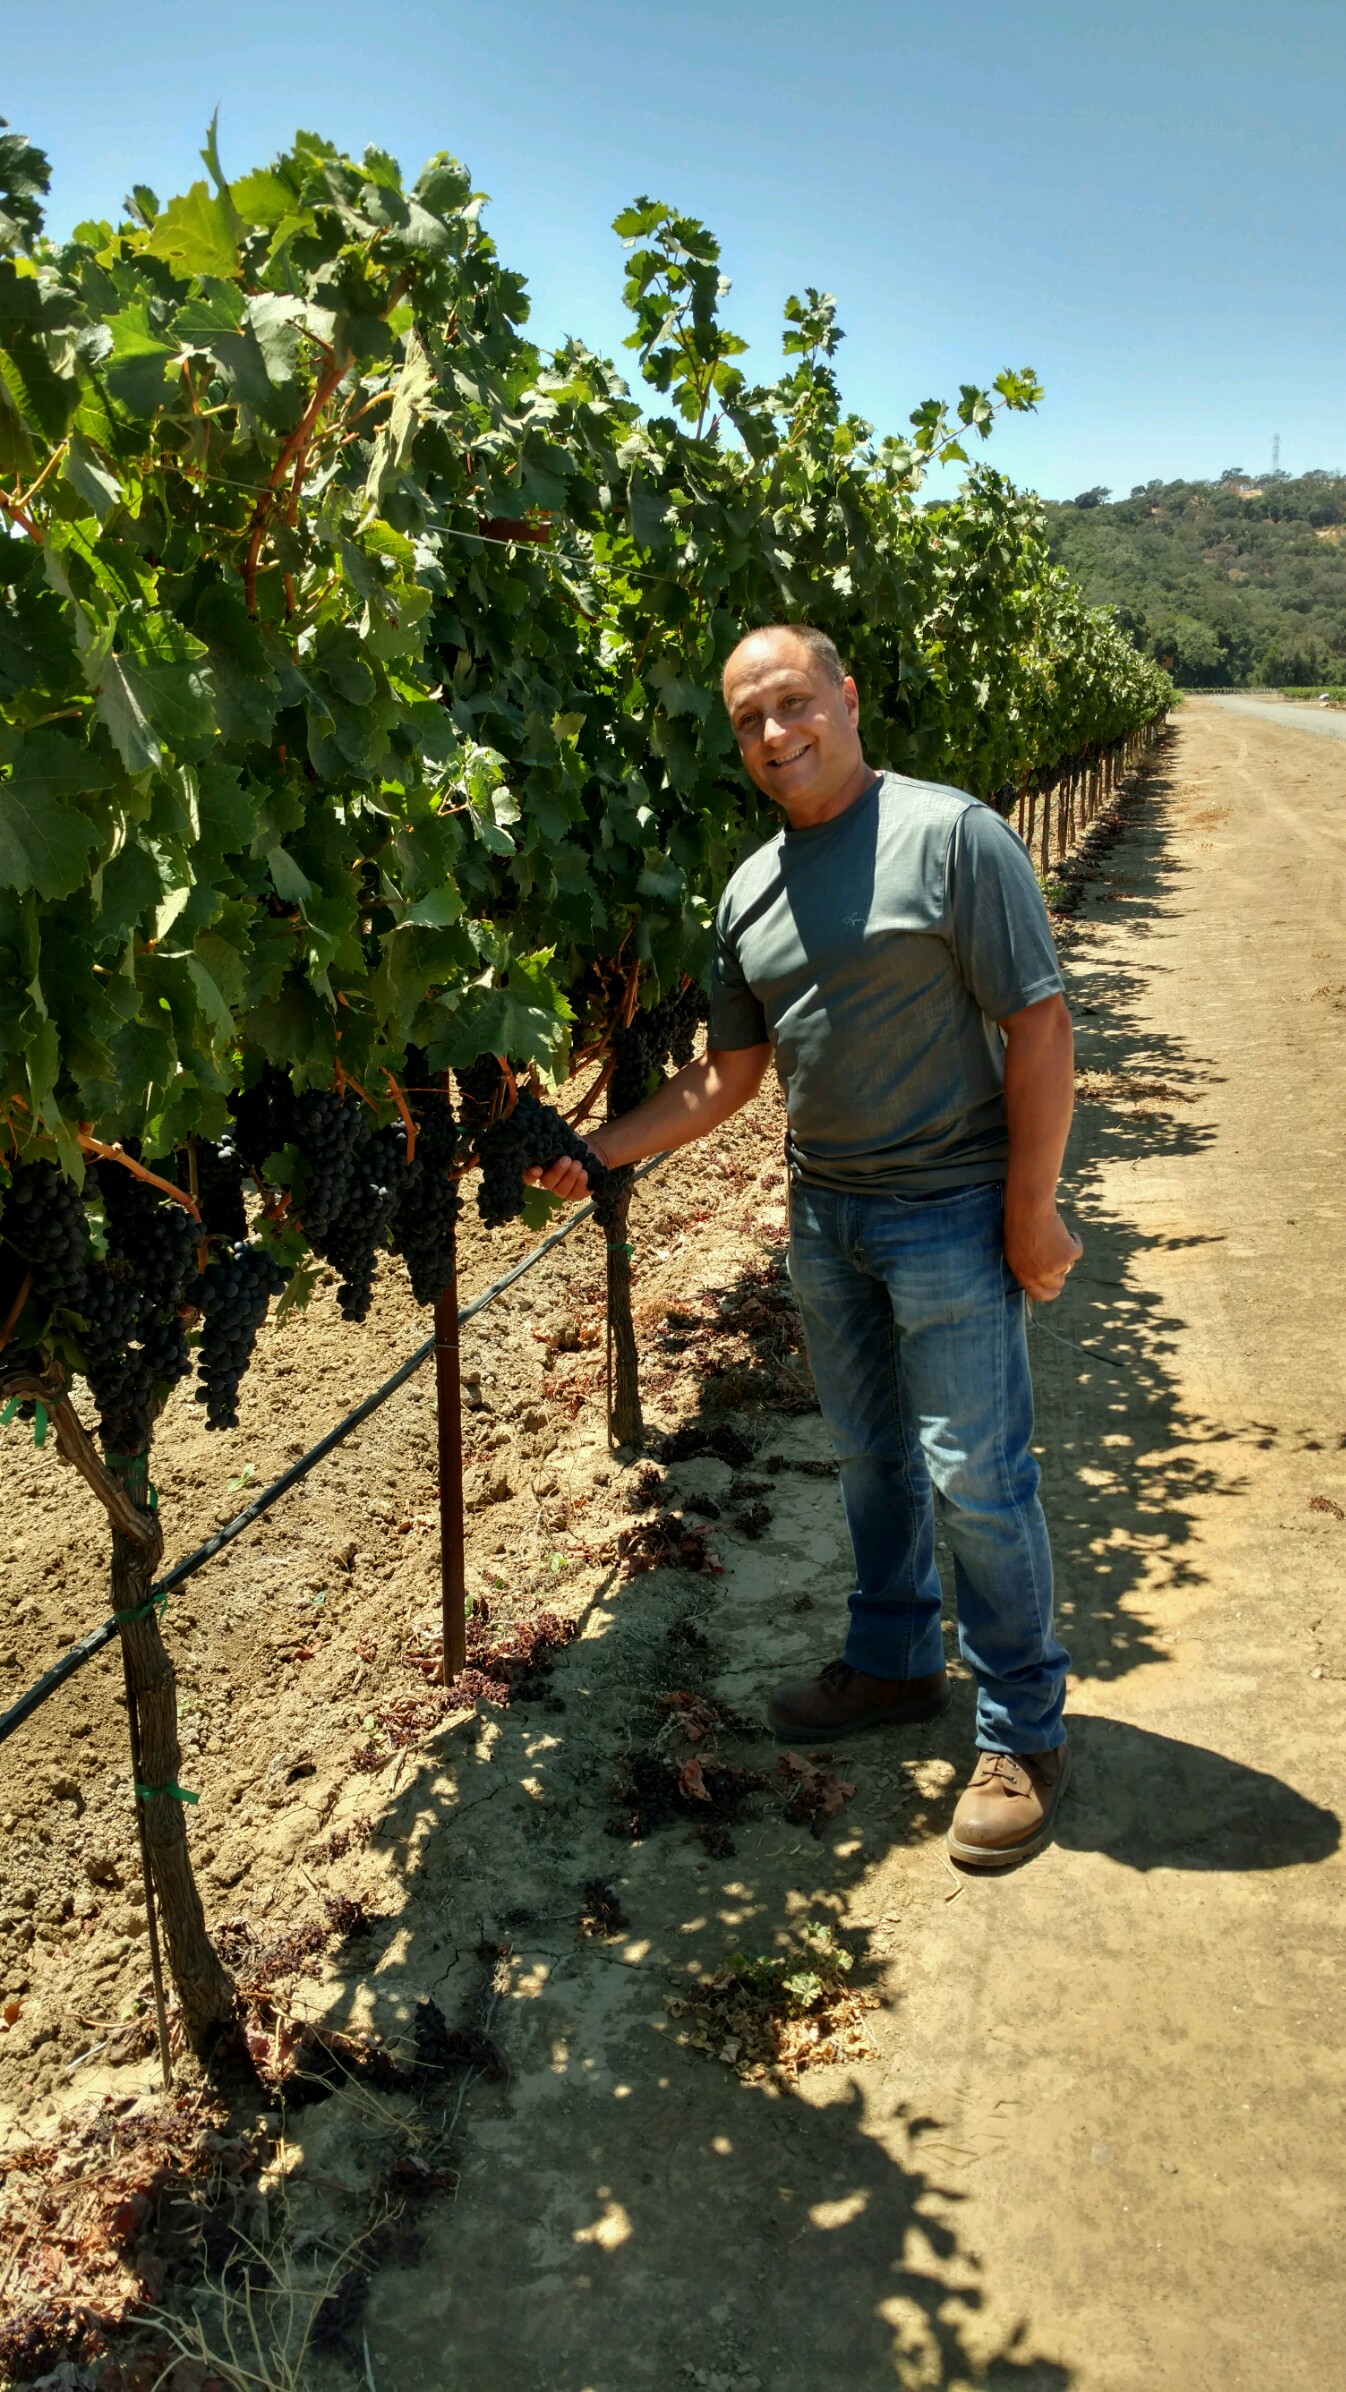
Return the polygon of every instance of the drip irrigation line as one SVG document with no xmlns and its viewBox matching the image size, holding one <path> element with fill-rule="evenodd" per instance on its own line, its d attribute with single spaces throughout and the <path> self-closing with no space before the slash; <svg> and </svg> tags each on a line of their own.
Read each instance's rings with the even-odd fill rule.
<svg viewBox="0 0 1346 2392">
<path fill-rule="evenodd" d="M 1049 1326 L 1041 1320 L 1035 1309 L 1030 1308 L 1030 1319 L 1033 1327 L 1050 1338 L 1091 1360 L 1100 1360 L 1113 1369 L 1125 1375 L 1134 1375 L 1134 1365 L 1110 1354 L 1100 1346 L 1082 1343 Z"/>
<path fill-rule="evenodd" d="M 158 1580 L 141 1610 L 166 1601 L 168 1595 L 236 1539 L 405 1384 L 435 1354 L 434 1336 L 420 1344 L 386 1380 L 347 1414 L 273 1483 Z M 4 1742 L 51 1696 L 118 1634 L 118 1618 L 114 1614 L 71 1646 L 65 1654 L 0 1715 L 0 1743 Z M 517 1263 L 457 1312 L 458 1328 L 464 1327 L 594 1214 L 593 1200 L 582 1205 Z M 634 1168 L 633 1179 L 642 1179 L 670 1158 L 665 1151 Z"/>
</svg>

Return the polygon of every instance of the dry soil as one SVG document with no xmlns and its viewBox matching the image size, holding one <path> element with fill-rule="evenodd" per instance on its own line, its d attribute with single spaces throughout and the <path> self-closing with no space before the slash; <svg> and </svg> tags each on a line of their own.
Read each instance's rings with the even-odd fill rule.
<svg viewBox="0 0 1346 2392">
<path fill-rule="evenodd" d="M 1073 1781 L 1054 1848 L 1001 1879 L 958 1877 L 941 1840 L 969 1756 L 971 1691 L 950 1644 L 958 1700 L 934 1729 L 861 1738 L 835 1764 L 853 1793 L 813 1835 L 760 1723 L 771 1682 L 840 1648 L 848 1561 L 835 1484 L 785 1463 L 826 1462 L 779 1278 L 785 1224 L 774 1096 L 651 1182 L 636 1204 L 637 1281 L 651 1423 L 737 1429 L 754 1457 L 671 1463 L 661 1503 L 710 1533 L 724 1569 L 625 1575 L 615 1539 L 639 1522 L 637 1468 L 607 1454 L 599 1388 L 600 1253 L 583 1229 L 474 1330 L 472 1587 L 506 1624 L 548 1606 L 581 1621 L 542 1704 L 478 1705 L 394 1750 L 379 1714 L 426 1685 L 413 1660 L 434 1624 L 430 1387 L 417 1382 L 169 1608 L 198 1807 L 190 1824 L 211 1915 L 272 1933 L 345 1891 L 378 1914 L 373 1934 L 335 1947 L 301 1991 L 311 2016 L 402 2031 L 421 1995 L 490 2026 L 512 2076 L 469 2082 L 457 2120 L 459 2190 L 432 2206 L 421 2264 L 381 2269 L 366 2321 L 369 2381 L 389 2392 L 833 2391 L 1324 2392 L 1342 2350 L 1339 1753 L 1343 1735 L 1346 1406 L 1342 1353 L 1346 756 L 1275 723 L 1191 702 L 1061 933 L 1078 1027 L 1081 1092 L 1064 1201 L 1086 1237 L 1085 1261 L 1033 1332 L 1040 1446 L 1072 1678 Z M 108 2066 L 145 1996 L 116 1672 L 101 1659 L 0 1753 L 5 1880 L 0 1969 L 21 2013 L 0 2046 L 10 2146 L 78 2103 L 151 2092 L 146 2059 Z M 347 1332 L 330 1306 L 269 1333 L 233 1437 L 168 1419 L 158 1472 L 171 1553 L 236 1508 L 229 1478 L 266 1479 L 424 1332 L 391 1280 L 364 1332 Z M 881 2006 L 866 2017 L 873 2053 L 787 2081 L 693 2049 L 676 2001 L 734 1954 L 801 1950 L 806 1922 L 830 1923 Z M 3 1444 L 9 1593 L 0 1700 L 104 1608 L 94 1507 L 9 1431 Z M 705 1757 L 669 1732 L 669 1693 L 699 1693 L 740 1716 L 710 1738 L 720 1762 L 761 1773 L 739 1822 L 697 1834 L 697 1802 L 630 1842 L 630 1784 L 658 1756 Z M 290 2121 L 277 2217 L 340 2176 L 336 2102 Z M 595 1879 L 612 1889 L 627 1925 L 581 1934 Z M 482 1285 L 514 1250 L 502 1239 L 472 1247 L 465 1283 Z"/>
</svg>

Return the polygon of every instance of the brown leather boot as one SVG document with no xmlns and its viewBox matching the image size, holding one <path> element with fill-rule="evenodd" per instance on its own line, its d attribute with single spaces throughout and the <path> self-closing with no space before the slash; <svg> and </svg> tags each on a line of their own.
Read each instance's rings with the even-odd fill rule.
<svg viewBox="0 0 1346 2392">
<path fill-rule="evenodd" d="M 864 1674 L 839 1659 L 827 1665 L 815 1679 L 791 1682 L 777 1689 L 768 1704 L 768 1717 L 777 1739 L 794 1743 L 828 1743 L 883 1724 L 913 1724 L 934 1719 L 947 1708 L 951 1697 L 945 1671 L 916 1679 L 894 1680 Z"/>
<path fill-rule="evenodd" d="M 972 1777 L 959 1800 L 945 1841 L 953 1859 L 970 1868 L 1004 1868 L 1037 1852 L 1050 1840 L 1057 1807 L 1068 1777 L 1069 1764 L 1066 1744 L 1052 1750 L 1019 1756 L 983 1751 Z"/>
</svg>

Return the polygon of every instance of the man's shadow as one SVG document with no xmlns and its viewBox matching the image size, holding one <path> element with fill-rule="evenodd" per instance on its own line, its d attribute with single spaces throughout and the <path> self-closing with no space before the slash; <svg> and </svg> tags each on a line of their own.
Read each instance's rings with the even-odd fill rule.
<svg viewBox="0 0 1346 2392">
<path fill-rule="evenodd" d="M 1202 1747 L 1126 1723 L 1072 1711 L 1069 1718 L 1073 1777 L 1058 1814 L 1057 1840 L 1069 1849 L 1095 1851 L 1140 1872 L 1161 1868 L 1236 1872 L 1269 1870 L 1326 1860 L 1338 1849 L 1342 1837 L 1339 1818 L 1274 1776 Z"/>
</svg>

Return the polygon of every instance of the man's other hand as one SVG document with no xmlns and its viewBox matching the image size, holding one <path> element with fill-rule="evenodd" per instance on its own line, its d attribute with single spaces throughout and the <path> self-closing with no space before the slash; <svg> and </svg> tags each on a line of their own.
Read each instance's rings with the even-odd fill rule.
<svg viewBox="0 0 1346 2392">
<path fill-rule="evenodd" d="M 584 1162 L 564 1156 L 543 1171 L 534 1166 L 523 1173 L 526 1184 L 538 1185 L 566 1202 L 582 1201 L 590 1195 L 591 1189 Z M 608 1164 L 609 1158 L 603 1150 L 604 1133 L 601 1127 L 585 1138 L 586 1147 L 597 1163 Z"/>
<path fill-rule="evenodd" d="M 563 1157 L 544 1171 L 532 1166 L 523 1175 L 526 1184 L 537 1185 L 567 1202 L 584 1200 L 590 1192 L 588 1178 L 583 1164 L 569 1157 Z"/>
<path fill-rule="evenodd" d="M 1067 1227 L 1054 1205 L 1046 1210 L 1019 1217 L 1007 1207 L 1004 1230 L 1004 1251 L 1009 1268 L 1030 1299 L 1046 1304 L 1059 1296 L 1069 1273 L 1084 1252 L 1082 1240 Z"/>
</svg>

